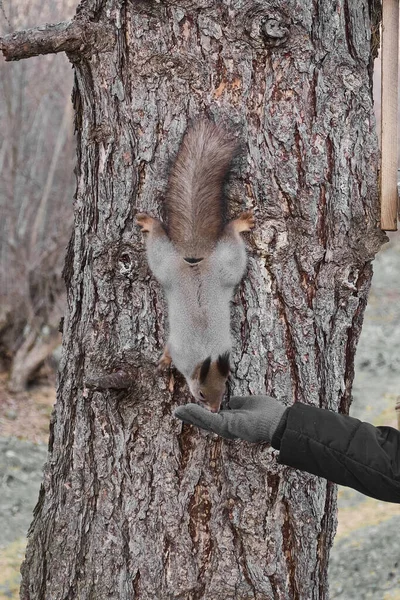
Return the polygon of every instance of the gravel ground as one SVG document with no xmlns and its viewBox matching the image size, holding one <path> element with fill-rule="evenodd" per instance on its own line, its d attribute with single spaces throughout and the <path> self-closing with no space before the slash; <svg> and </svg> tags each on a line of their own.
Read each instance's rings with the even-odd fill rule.
<svg viewBox="0 0 400 600">
<path fill-rule="evenodd" d="M 342 539 L 335 543 L 335 549 L 331 558 L 330 569 L 330 594 L 331 600 L 386 600 L 400 598 L 400 546 L 399 539 L 400 515 L 376 525 L 363 528 L 354 532 L 348 537 Z"/>
<path fill-rule="evenodd" d="M 0 546 L 6 546 L 21 536 L 25 536 L 32 519 L 32 511 L 37 500 L 40 485 L 42 478 L 42 467 L 45 461 L 47 453 L 47 446 L 22 441 L 15 438 L 0 438 Z"/>
<path fill-rule="evenodd" d="M 400 600 L 400 506 L 387 504 L 368 499 L 352 490 L 342 488 L 339 492 L 339 529 L 331 555 L 330 572 L 331 598 L 337 600 Z M 356 377 L 353 390 L 354 397 L 351 414 L 356 417 L 379 425 L 388 424 L 396 427 L 394 407 L 397 398 L 400 394 L 400 234 L 393 234 L 390 244 L 383 248 L 374 263 L 374 279 L 356 359 Z M 36 502 L 42 475 L 42 467 L 46 457 L 47 445 L 30 443 L 12 438 L 0 437 L 0 600 L 8 598 L 18 598 L 18 570 L 25 543 L 24 539 L 32 518 L 32 511 Z"/>
<path fill-rule="evenodd" d="M 37 500 L 42 476 L 42 468 L 46 458 L 48 445 L 22 441 L 15 438 L 8 438 L 0 437 L 0 600 L 13 599 L 19 599 L 19 584 L 20 580 L 19 569 L 24 556 L 27 532 L 32 520 L 32 512 Z"/>
</svg>

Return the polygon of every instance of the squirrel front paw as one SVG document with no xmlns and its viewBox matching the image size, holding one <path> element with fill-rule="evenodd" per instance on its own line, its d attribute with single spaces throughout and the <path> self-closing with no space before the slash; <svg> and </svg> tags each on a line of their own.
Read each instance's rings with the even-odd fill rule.
<svg viewBox="0 0 400 600">
<path fill-rule="evenodd" d="M 232 225 L 235 231 L 239 233 L 249 231 L 255 226 L 255 221 L 254 214 L 252 210 L 243 212 L 240 216 L 232 221 Z"/>
<path fill-rule="evenodd" d="M 158 366 L 157 369 L 159 370 L 163 370 L 167 368 L 171 365 L 172 359 L 169 353 L 169 351 L 168 346 L 165 346 L 163 353 L 158 362 Z"/>
</svg>

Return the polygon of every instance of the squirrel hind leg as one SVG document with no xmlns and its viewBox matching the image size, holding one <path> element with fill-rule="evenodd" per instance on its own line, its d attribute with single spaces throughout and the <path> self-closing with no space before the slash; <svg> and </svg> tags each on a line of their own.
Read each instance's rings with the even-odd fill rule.
<svg viewBox="0 0 400 600">
<path fill-rule="evenodd" d="M 157 235 L 165 235 L 165 231 L 163 226 L 161 222 L 157 219 L 145 213 L 138 213 L 136 216 L 136 223 L 141 229 L 142 233 L 151 233 Z"/>
<path fill-rule="evenodd" d="M 242 213 L 239 217 L 231 221 L 228 225 L 234 232 L 240 233 L 249 231 L 254 228 L 255 224 L 255 220 L 253 211 L 251 210 Z"/>
</svg>

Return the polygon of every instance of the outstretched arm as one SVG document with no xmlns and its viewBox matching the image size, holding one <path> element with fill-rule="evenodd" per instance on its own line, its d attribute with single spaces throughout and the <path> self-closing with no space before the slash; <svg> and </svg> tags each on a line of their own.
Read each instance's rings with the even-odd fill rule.
<svg viewBox="0 0 400 600">
<path fill-rule="evenodd" d="M 390 427 L 376 427 L 348 416 L 335 413 L 328 410 L 297 403 L 286 409 L 279 402 L 267 396 L 233 397 L 230 402 L 232 409 L 213 414 L 198 406 L 191 404 L 177 408 L 174 414 L 185 422 L 199 426 L 229 439 L 241 438 L 251 442 L 262 442 L 271 443 L 274 448 L 280 450 L 279 461 L 284 464 L 325 478 L 336 483 L 354 488 L 364 494 L 385 501 L 400 503 L 400 432 Z"/>
<path fill-rule="evenodd" d="M 280 450 L 279 461 L 284 464 L 324 477 L 336 483 L 353 488 L 364 494 L 384 501 L 400 503 L 400 431 L 390 427 L 377 427 L 346 415 L 341 415 L 328 410 L 296 403 L 287 412 L 272 439 L 272 445 Z"/>
</svg>

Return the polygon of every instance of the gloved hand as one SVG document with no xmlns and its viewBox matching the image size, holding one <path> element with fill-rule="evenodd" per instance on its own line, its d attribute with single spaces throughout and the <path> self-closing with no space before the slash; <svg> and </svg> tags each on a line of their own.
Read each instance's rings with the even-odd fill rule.
<svg viewBox="0 0 400 600">
<path fill-rule="evenodd" d="M 213 432 L 227 439 L 234 439 L 239 438 L 251 442 L 263 442 L 270 443 L 274 433 L 284 413 L 287 408 L 271 397 L 254 395 L 245 397 L 231 397 L 229 404 L 230 408 L 217 413 L 213 413 L 196 404 L 189 404 L 178 407 L 173 414 L 183 421 Z"/>
</svg>

